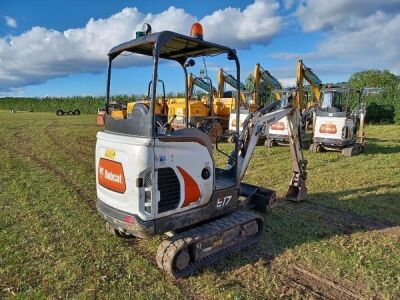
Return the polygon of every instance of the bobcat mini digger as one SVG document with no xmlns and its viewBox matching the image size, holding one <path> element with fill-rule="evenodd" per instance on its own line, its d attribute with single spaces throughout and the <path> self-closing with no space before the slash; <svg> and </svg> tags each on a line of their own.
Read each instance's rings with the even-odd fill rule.
<svg viewBox="0 0 400 300">
<path fill-rule="evenodd" d="M 197 57 L 224 55 L 236 64 L 236 77 L 240 83 L 240 69 L 239 60 L 234 49 L 202 40 L 202 26 L 197 23 L 192 27 L 191 37 L 168 31 L 152 33 L 149 25 L 144 26 L 145 32 L 135 39 L 112 48 L 108 55 L 107 87 L 105 129 L 97 133 L 96 154 L 96 171 L 97 207 L 99 213 L 106 221 L 106 227 L 114 233 L 143 237 L 167 233 L 168 237 L 159 245 L 156 257 L 157 265 L 175 278 L 185 276 L 204 266 L 214 262 L 257 241 L 263 233 L 263 218 L 249 209 L 263 211 L 275 201 L 275 191 L 241 182 L 260 135 L 279 119 L 288 116 L 293 173 L 286 196 L 289 200 L 300 201 L 306 196 L 306 162 L 302 156 L 299 141 L 299 113 L 290 107 L 279 108 L 279 101 L 249 115 L 240 134 L 238 126 L 234 152 L 229 154 L 226 168 L 216 168 L 210 137 L 186 121 L 187 128 L 173 130 L 158 117 L 155 110 L 157 84 L 151 86 L 151 101 L 144 103 L 136 103 L 131 114 L 125 118 L 115 119 L 108 113 L 113 60 L 126 51 L 152 57 L 153 67 L 152 82 L 158 82 L 158 70 L 160 58 L 175 62 L 182 67 L 182 74 L 187 82 L 188 68 L 194 64 Z M 239 106 L 240 87 L 238 83 L 235 107 Z M 189 101 L 186 81 L 186 106 Z M 239 121 L 239 109 L 235 118 Z M 219 152 L 218 143 L 215 148 Z"/>
</svg>

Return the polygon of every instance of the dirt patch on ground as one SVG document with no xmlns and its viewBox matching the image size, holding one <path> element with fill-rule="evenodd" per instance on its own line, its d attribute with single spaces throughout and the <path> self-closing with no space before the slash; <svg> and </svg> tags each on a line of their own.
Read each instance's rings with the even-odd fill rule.
<svg viewBox="0 0 400 300">
<path fill-rule="evenodd" d="M 71 148 L 73 147 L 66 146 L 66 145 L 65 141 L 58 136 L 56 131 L 51 129 L 52 125 L 50 125 L 44 129 L 44 132 L 48 138 L 52 141 L 55 146 L 70 159 L 78 163 L 83 163 L 87 166 L 94 171 L 95 169 L 94 163 L 94 159 L 92 156 L 88 156 L 88 154 L 82 151 L 77 147 Z M 93 152 L 94 154 L 94 149 Z"/>
<path fill-rule="evenodd" d="M 25 147 L 18 147 L 14 145 L 24 145 L 29 144 L 29 137 L 22 138 L 21 135 L 25 132 L 19 131 L 14 134 L 14 138 L 17 139 L 19 143 L 14 143 L 10 146 L 5 148 L 9 149 L 13 153 L 20 155 L 25 158 L 28 158 L 34 161 L 43 168 L 49 171 L 55 175 L 60 179 L 66 183 L 66 185 L 71 186 L 75 193 L 83 200 L 88 203 L 91 208 L 95 209 L 94 195 L 88 192 L 83 188 L 76 182 L 74 180 L 71 175 L 66 172 L 61 168 L 50 163 L 45 159 L 41 157 L 36 153 L 35 154 L 32 150 Z"/>
<path fill-rule="evenodd" d="M 395 227 L 397 224 L 389 221 L 377 219 L 365 216 L 358 215 L 338 208 L 330 207 L 319 204 L 309 203 L 302 203 L 301 207 L 299 207 L 299 210 L 311 211 L 317 215 L 323 223 L 329 226 L 336 228 L 344 233 L 349 234 L 353 233 L 358 230 L 362 229 L 367 230 L 381 230 L 386 229 L 390 227 Z"/>
<path fill-rule="evenodd" d="M 392 226 L 394 227 L 390 227 L 380 230 L 379 231 L 385 234 L 390 235 L 399 239 L 400 242 L 400 226 Z"/>
<path fill-rule="evenodd" d="M 316 271 L 298 265 L 294 265 L 284 269 L 278 266 L 272 265 L 271 270 L 277 277 L 279 281 L 281 281 L 283 286 L 287 288 L 292 287 L 301 291 L 306 298 L 310 297 L 316 299 L 364 299 L 368 296 L 363 295 L 360 285 L 357 284 L 358 288 L 350 287 L 355 285 L 354 284 L 348 283 L 338 282 L 320 274 Z"/>
</svg>

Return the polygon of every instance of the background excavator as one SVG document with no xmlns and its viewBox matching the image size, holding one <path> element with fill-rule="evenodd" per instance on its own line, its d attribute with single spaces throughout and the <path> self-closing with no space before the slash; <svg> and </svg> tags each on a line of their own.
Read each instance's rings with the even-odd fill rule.
<svg viewBox="0 0 400 300">
<path fill-rule="evenodd" d="M 296 69 L 296 89 L 294 97 L 294 107 L 300 111 L 302 118 L 302 134 L 303 140 L 309 123 L 312 122 L 313 113 L 319 104 L 321 98 L 322 82 L 317 75 L 313 72 L 311 68 L 306 67 L 302 60 L 299 60 Z M 265 141 L 265 146 L 270 147 L 278 145 L 283 145 L 287 146 L 289 144 L 287 119 L 284 118 L 273 125 L 269 130 L 267 139 Z M 308 81 L 313 93 L 313 101 L 305 101 L 304 81 Z M 307 141 L 304 141 L 304 144 L 308 144 Z M 310 96 L 306 98 L 309 100 Z"/>
<path fill-rule="evenodd" d="M 321 152 L 325 150 L 330 151 L 341 151 L 344 156 L 352 156 L 364 151 L 364 123 L 366 112 L 366 104 L 361 102 L 361 92 L 352 90 L 346 87 L 340 86 L 335 86 L 331 85 L 323 89 L 323 95 L 321 103 L 315 113 L 312 143 L 310 147 L 310 152 Z M 351 110 L 350 101 L 355 93 L 357 96 L 358 102 L 355 108 Z"/>
<path fill-rule="evenodd" d="M 194 58 L 220 55 L 234 62 L 236 69 L 236 78 L 240 83 L 240 63 L 235 50 L 228 47 L 204 41 L 201 24 L 195 23 L 192 27 L 191 37 L 170 31 L 151 33 L 151 26 L 146 23 L 136 39 L 121 44 L 111 49 L 108 58 L 105 130 L 98 132 L 96 146 L 96 175 L 97 209 L 101 217 L 105 219 L 107 228 L 111 233 L 126 236 L 131 235 L 144 238 L 151 235 L 169 233 L 168 237 L 159 246 L 156 257 L 157 265 L 174 277 L 187 276 L 199 269 L 258 241 L 263 233 L 264 218 L 251 210 L 264 211 L 276 201 L 274 190 L 243 183 L 243 179 L 259 137 L 275 122 L 284 117 L 288 118 L 292 159 L 292 175 L 286 197 L 290 201 L 302 201 L 306 195 L 306 162 L 303 158 L 299 141 L 299 115 L 290 103 L 283 107 L 281 101 L 277 101 L 249 115 L 244 122 L 242 131 L 236 128 L 237 138 L 233 152 L 225 155 L 229 158 L 225 168 L 216 168 L 210 137 L 199 129 L 191 126 L 187 108 L 185 116 L 186 128 L 171 130 L 171 125 L 160 122 L 156 113 L 157 85 L 151 84 L 150 102 L 134 104 L 132 113 L 121 118 L 111 117 L 110 91 L 113 62 L 125 52 L 138 53 L 151 57 L 153 61 L 152 82 L 158 82 L 158 67 L 169 67 L 170 64 L 158 64 L 161 57 L 181 66 L 185 80 L 185 108 L 189 107 L 189 94 L 187 86 L 188 69 L 195 64 Z M 239 107 L 240 84 L 236 85 L 235 107 Z M 216 151 L 221 151 L 217 142 Z M 235 118 L 239 121 L 239 110 Z"/>
<path fill-rule="evenodd" d="M 248 94 L 243 83 L 239 81 L 232 75 L 226 72 L 220 67 L 217 74 L 217 96 L 216 103 L 218 106 L 216 107 L 219 114 L 222 114 L 227 121 L 224 127 L 224 132 L 228 132 L 228 137 L 228 141 L 231 142 L 231 136 L 229 132 L 231 130 L 232 122 L 235 123 L 237 119 L 231 120 L 232 114 L 236 116 L 237 107 L 235 99 L 237 90 L 231 91 L 226 91 L 226 85 L 228 85 L 234 89 L 238 86 L 240 87 L 239 98 L 240 99 L 239 108 L 240 113 L 251 111 L 251 112 L 256 111 L 258 107 L 252 103 L 248 101 Z"/>
<path fill-rule="evenodd" d="M 241 84 L 242 91 L 241 94 L 242 104 L 240 108 L 240 116 L 239 131 L 242 130 L 244 121 L 250 113 L 256 111 L 261 107 L 260 98 L 261 93 L 265 93 L 267 91 L 261 91 L 261 82 L 264 82 L 269 91 L 275 96 L 275 100 L 280 100 L 282 92 L 282 87 L 278 80 L 267 71 L 262 68 L 258 62 L 254 67 L 253 76 L 253 84 L 252 91 L 246 91 L 245 93 L 245 88 L 244 84 Z M 227 142 L 233 143 L 235 138 L 234 132 L 236 131 L 236 113 L 237 112 L 233 111 L 230 116 L 229 129 L 230 135 Z M 236 80 L 233 76 L 225 73 L 224 80 L 226 82 L 232 86 Z"/>
<path fill-rule="evenodd" d="M 260 94 L 260 93 L 265 92 L 260 90 L 261 86 L 261 82 L 264 82 L 267 87 L 270 91 L 270 92 L 274 94 L 275 98 L 275 100 L 279 100 L 281 99 L 282 87 L 279 81 L 268 71 L 262 68 L 260 64 L 258 63 L 257 63 L 254 68 L 253 75 L 253 101 L 255 102 L 259 102 Z"/>
<path fill-rule="evenodd" d="M 197 126 L 203 119 L 213 116 L 212 106 L 215 93 L 215 89 L 212 85 L 211 79 L 207 77 L 197 77 L 190 73 L 188 77 L 189 102 L 188 114 L 189 118 L 188 122 L 193 126 Z M 168 100 L 168 119 L 175 118 L 171 125 L 174 129 L 183 128 L 187 127 L 185 116 L 187 114 L 186 109 L 186 98 L 177 98 Z M 203 98 L 197 98 L 194 94 L 194 88 L 195 86 L 203 90 L 206 94 Z M 205 133 L 215 136 L 214 132 L 210 130 Z"/>
<path fill-rule="evenodd" d="M 218 89 L 213 86 L 211 78 L 206 75 L 195 76 L 192 72 L 188 76 L 189 106 L 189 122 L 210 136 L 214 144 L 218 137 L 223 135 L 224 132 L 228 130 L 229 118 L 230 114 L 235 108 L 235 98 L 232 92 L 224 92 L 224 83 L 226 82 L 232 86 L 236 86 L 234 77 L 226 73 L 221 69 L 217 73 Z M 184 126 L 185 102 L 183 97 L 178 99 L 173 99 L 168 101 L 169 113 L 169 118 L 175 117 L 172 127 L 177 128 Z M 203 91 L 201 97 L 195 93 L 195 87 Z M 245 99 L 242 91 L 241 95 L 242 103 Z M 241 82 L 241 87 L 245 86 Z"/>
</svg>

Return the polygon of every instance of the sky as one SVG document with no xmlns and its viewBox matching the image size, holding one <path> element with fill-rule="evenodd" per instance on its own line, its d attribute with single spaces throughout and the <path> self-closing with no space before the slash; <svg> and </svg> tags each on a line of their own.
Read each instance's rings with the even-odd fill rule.
<svg viewBox="0 0 400 300">
<path fill-rule="evenodd" d="M 73 0 L 65 1 L 35 0 L 0 0 L 0 96 L 46 96 L 105 95 L 105 74 L 108 52 L 112 47 L 133 38 L 136 32 L 146 22 L 152 26 L 153 32 L 168 30 L 188 34 L 192 23 L 200 22 L 204 29 L 204 39 L 237 49 L 241 64 L 241 79 L 252 73 L 255 64 L 259 63 L 286 86 L 294 85 L 297 59 L 302 59 L 325 83 L 346 81 L 355 72 L 371 68 L 391 70 L 395 75 L 400 75 L 400 41 L 398 32 L 400 28 L 400 0 L 270 0 L 168 1 L 127 1 Z M 112 94 L 144 93 L 151 78 L 152 69 L 148 60 L 135 56 L 121 57 L 112 74 Z M 167 92 L 183 90 L 182 70 L 172 63 L 163 63 L 160 68 L 160 78 L 164 80 Z M 214 80 L 219 67 L 229 72 L 234 71 L 233 64 L 221 56 L 220 58 L 206 58 L 207 74 Z M 192 70 L 196 75 L 204 66 L 200 59 Z"/>
</svg>

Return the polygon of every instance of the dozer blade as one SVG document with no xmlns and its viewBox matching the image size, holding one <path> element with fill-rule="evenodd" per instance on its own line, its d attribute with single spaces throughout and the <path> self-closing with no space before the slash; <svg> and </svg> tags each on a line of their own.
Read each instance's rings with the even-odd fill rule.
<svg viewBox="0 0 400 300">
<path fill-rule="evenodd" d="M 265 213 L 270 210 L 278 204 L 276 197 L 276 191 L 253 185 L 247 183 L 241 182 L 240 185 L 240 195 L 247 198 L 246 202 L 247 208 L 254 210 L 261 213 Z"/>
</svg>

